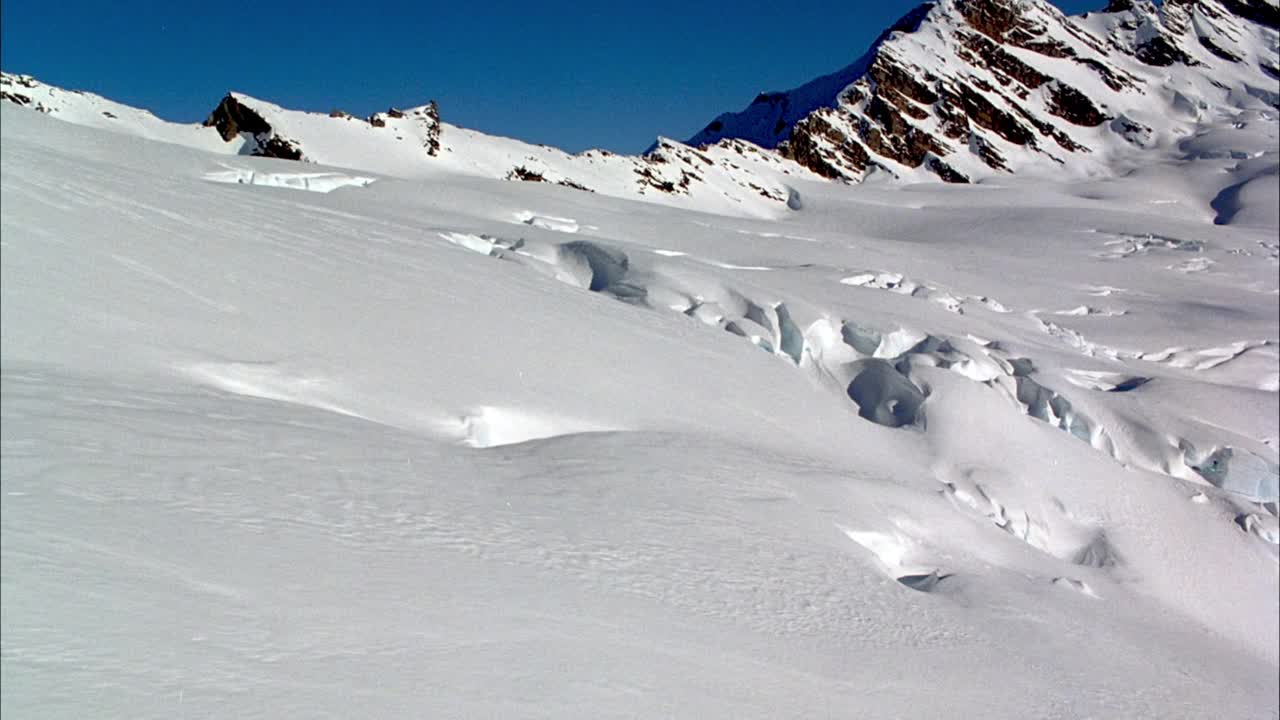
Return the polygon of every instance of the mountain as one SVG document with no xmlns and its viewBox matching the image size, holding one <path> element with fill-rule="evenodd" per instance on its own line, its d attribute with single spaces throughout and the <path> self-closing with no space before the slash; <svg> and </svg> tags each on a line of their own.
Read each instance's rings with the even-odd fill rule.
<svg viewBox="0 0 1280 720">
<path fill-rule="evenodd" d="M 644 157 L 566 153 L 454 127 L 434 103 L 362 117 L 291 111 L 239 93 L 211 99 L 207 124 L 185 124 L 17 75 L 0 76 L 0 694 L 4 718 L 785 718 L 1280 718 L 1280 127 L 1276 111 L 1225 70 L 1205 87 L 1166 6 L 1152 26 L 1123 27 L 1133 8 L 1088 17 L 1162 67 L 1110 50 L 1106 66 L 1156 108 L 1127 118 L 1152 134 L 1047 123 L 1092 151 L 1069 151 L 1038 134 L 1035 150 L 992 138 L 1014 176 L 961 149 L 936 158 L 981 183 L 943 184 L 936 172 L 879 158 L 865 166 L 890 168 L 903 182 L 842 182 L 783 156 L 799 137 L 720 138 L 703 149 L 665 140 Z M 839 106 L 814 109 L 852 86 L 929 114 L 866 76 L 942 89 L 944 67 L 921 55 L 895 76 L 881 53 L 796 95 L 787 122 L 843 122 Z M 999 50 L 1031 66 L 1061 31 L 1042 13 L 1043 34 L 1007 22 Z M 1081 72 L 1027 91 L 1028 110 L 1069 83 L 1106 115 L 1120 111 L 1092 94 L 1094 70 L 1066 56 L 1053 61 Z M 937 23 L 967 23 L 932 7 L 912 17 L 877 46 L 894 49 Z M 1042 148 L 1066 159 L 1112 154 L 1094 177 L 1048 160 Z M 1268 5 L 1239 5 L 1219 25 L 1257 29 Z M 1256 34 L 1208 41 L 1243 58 Z"/>
<path fill-rule="evenodd" d="M 89 94 L 63 90 L 20 75 L 0 76 L 0 98 L 70 121 L 201 148 L 225 152 L 304 161 L 410 178 L 446 173 L 554 184 L 614 196 L 695 207 L 723 214 L 777 216 L 802 205 L 792 180 L 813 177 L 857 182 L 874 173 L 910 181 L 966 182 L 1012 174 L 1081 177 L 1107 175 L 1156 160 L 1207 122 L 1248 110 L 1275 111 L 1280 104 L 1280 9 L 1275 0 L 1173 0 L 1157 6 L 1148 1 L 1115 0 L 1102 12 L 1069 17 L 1044 0 L 940 0 L 921 5 L 884 32 L 865 55 L 849 66 L 790 91 L 760 94 L 744 111 L 723 114 L 684 144 L 662 137 L 642 156 L 624 156 L 597 149 L 575 154 L 472 131 L 445 123 L 436 103 L 359 118 L 338 110 L 323 114 L 289 110 L 239 93 L 227 93 L 200 127 L 175 124 Z"/>
<path fill-rule="evenodd" d="M 799 206 L 800 199 L 791 188 L 791 176 L 810 177 L 809 171 L 775 153 L 766 153 L 742 141 L 730 141 L 699 150 L 662 137 L 644 156 L 626 156 L 596 149 L 573 155 L 554 148 L 484 134 L 442 122 L 436 103 L 401 110 L 392 108 L 363 119 L 338 110 L 325 114 L 289 110 L 240 93 L 227 93 L 201 125 L 173 123 L 92 94 L 50 86 L 28 75 L 0 74 L 0 99 L 74 123 L 231 155 L 272 157 L 408 178 L 459 175 L 553 184 L 577 190 L 659 203 L 688 205 L 723 214 L 774 216 Z"/>
<path fill-rule="evenodd" d="M 824 177 L 857 181 L 875 172 L 915 179 L 927 174 L 954 183 L 1017 172 L 1059 177 L 1107 174 L 1124 165 L 1143 161 L 1146 152 L 1192 134 L 1201 123 L 1247 109 L 1275 110 L 1280 101 L 1280 61 L 1276 45 L 1280 11 L 1274 0 L 1170 0 L 1158 6 L 1145 0 L 1115 0 L 1102 12 L 1069 17 L 1044 0 L 941 0 L 919 6 L 882 35 L 865 55 L 850 66 L 790 91 L 760 94 L 744 111 L 723 114 L 688 141 L 693 145 L 713 145 L 733 137 L 773 149 Z"/>
</svg>

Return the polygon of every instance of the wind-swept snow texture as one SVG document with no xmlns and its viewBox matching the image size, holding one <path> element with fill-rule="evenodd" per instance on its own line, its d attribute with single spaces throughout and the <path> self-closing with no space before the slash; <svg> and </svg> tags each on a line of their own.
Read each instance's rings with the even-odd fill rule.
<svg viewBox="0 0 1280 720">
<path fill-rule="evenodd" d="M 459 170 L 468 157 L 445 127 L 431 156 L 429 122 L 412 142 L 426 160 L 324 157 L 316 134 L 301 142 L 311 164 L 252 155 L 275 136 L 224 141 L 216 128 L 174 126 L 99 98 L 74 97 L 63 116 L 4 103 L 0 120 L 0 712 L 7 717 L 689 717 L 1276 718 L 1278 686 L 1277 448 L 1280 444 L 1280 254 L 1275 217 L 1276 115 L 1254 108 L 1206 120 L 1120 176 L 968 186 L 833 183 L 799 170 L 785 176 L 786 196 L 743 208 L 718 196 L 607 192 Z M 455 170 L 431 169 L 453 147 Z M 75 95 L 43 86 L 49 103 Z"/>
</svg>

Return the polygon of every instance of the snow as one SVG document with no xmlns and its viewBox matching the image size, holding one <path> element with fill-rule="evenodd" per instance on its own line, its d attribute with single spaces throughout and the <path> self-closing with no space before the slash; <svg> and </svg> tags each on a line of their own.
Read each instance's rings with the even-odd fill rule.
<svg viewBox="0 0 1280 720">
<path fill-rule="evenodd" d="M 310 164 L 238 155 L 209 128 L 188 128 L 197 140 L 139 114 L 41 114 L 5 103 L 0 125 L 0 271 L 2 713 L 48 717 L 384 717 L 1274 717 L 1278 710 L 1276 469 L 1280 444 L 1280 279 L 1273 215 L 1276 118 L 1259 112 L 1215 120 L 1126 175 L 976 185 L 832 184 L 760 159 L 786 194 L 746 206 L 711 192 L 642 197 L 632 189 L 635 160 L 595 157 L 597 192 L 501 178 L 515 143 L 445 127 L 441 163 L 400 152 L 377 161 L 343 155 L 347 120 L 272 116 L 315 154 Z M 1215 197 L 1238 184 L 1227 218 Z M 546 149 L 547 168 L 578 165 Z"/>
</svg>

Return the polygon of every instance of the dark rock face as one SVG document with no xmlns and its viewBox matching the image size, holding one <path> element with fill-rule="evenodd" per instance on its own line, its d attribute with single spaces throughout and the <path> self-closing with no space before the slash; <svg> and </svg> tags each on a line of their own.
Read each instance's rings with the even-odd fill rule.
<svg viewBox="0 0 1280 720">
<path fill-rule="evenodd" d="M 528 169 L 523 166 L 517 166 L 508 173 L 506 179 L 511 180 L 517 180 L 527 182 L 546 182 L 545 177 L 541 173 Z"/>
<path fill-rule="evenodd" d="M 831 179 L 847 179 L 841 167 L 860 172 L 866 169 L 870 157 L 864 146 L 857 140 L 849 137 L 826 121 L 821 112 L 816 112 L 802 120 L 793 128 L 790 139 L 780 148 L 784 155 L 819 175 Z M 833 151 L 823 150 L 824 145 L 834 147 Z M 839 166 L 833 164 L 833 160 L 839 162 Z M 827 141 L 820 145 L 819 139 Z"/>
<path fill-rule="evenodd" d="M 555 184 L 586 192 L 594 193 L 595 191 L 584 185 L 568 179 L 561 179 Z"/>
<path fill-rule="evenodd" d="M 1110 119 L 1100 111 L 1087 96 L 1071 86 L 1063 85 L 1057 85 L 1050 90 L 1049 112 L 1078 126 L 1094 127 Z"/>
<path fill-rule="evenodd" d="M 1074 51 L 1059 41 L 1046 36 L 1046 26 L 1025 15 L 1015 0 L 967 0 L 959 5 L 960 12 L 973 29 L 997 42 L 1034 51 L 1047 56 L 1060 58 L 1074 55 Z"/>
<path fill-rule="evenodd" d="M 928 168 L 937 175 L 945 182 L 952 183 L 966 183 L 970 182 L 968 178 L 951 167 L 943 161 L 931 156 L 925 162 Z"/>
<path fill-rule="evenodd" d="M 305 158 L 297 142 L 276 135 L 268 122 L 257 112 L 241 103 L 234 95 L 228 93 L 204 122 L 203 126 L 216 128 L 223 140 L 229 142 L 245 133 L 252 136 L 254 143 L 250 151 L 252 155 L 299 161 Z"/>
<path fill-rule="evenodd" d="M 1189 64 L 1193 61 L 1178 47 L 1162 36 L 1156 36 L 1137 47 L 1135 55 L 1138 59 L 1147 64 L 1158 67 L 1168 67 L 1176 63 Z"/>
<path fill-rule="evenodd" d="M 665 193 L 672 193 L 676 192 L 676 183 L 658 177 L 651 169 L 647 168 L 637 168 L 633 171 L 640 177 L 637 181 L 642 187 L 649 187 Z M 687 181 L 683 187 L 687 188 Z"/>
<path fill-rule="evenodd" d="M 1198 36 L 1197 39 L 1201 46 L 1205 48 L 1218 57 L 1233 63 L 1243 62 L 1243 58 L 1232 53 L 1221 47 L 1215 43 L 1209 38 L 1204 36 Z"/>
<path fill-rule="evenodd" d="M 1035 89 L 1047 83 L 1051 78 L 1047 75 L 1031 67 L 1003 48 L 985 37 L 974 34 L 963 35 L 964 46 L 975 55 L 973 62 L 991 70 L 997 79 L 1007 84 L 1017 83 L 1027 89 Z"/>
<path fill-rule="evenodd" d="M 979 136 L 974 136 L 972 143 L 974 150 L 982 161 L 988 166 L 996 170 L 1008 170 L 1007 162 L 997 149 L 984 139 Z"/>
<path fill-rule="evenodd" d="M 31 98 L 28 97 L 19 93 L 0 90 L 0 100 L 12 102 L 19 105 L 25 106 L 31 104 Z"/>
<path fill-rule="evenodd" d="M 267 134 L 271 133 L 271 127 L 261 115 L 240 103 L 234 95 L 227 94 L 204 122 L 205 127 L 215 127 L 224 141 L 230 142 L 244 132 L 252 135 Z"/>
<path fill-rule="evenodd" d="M 1090 69 L 1112 90 L 1117 91 L 1133 90 L 1137 88 L 1137 80 L 1131 74 L 1092 58 L 1085 58 L 1075 57 L 1074 61 Z"/>
<path fill-rule="evenodd" d="M 264 140 L 260 140 L 252 154 L 267 157 L 298 161 L 304 160 L 304 156 L 300 148 L 292 141 L 272 135 Z"/>
<path fill-rule="evenodd" d="M 1228 11 L 1246 20 L 1260 24 L 1273 30 L 1280 30 L 1280 5 L 1270 3 L 1266 0 L 1222 0 L 1222 3 Z"/>
</svg>

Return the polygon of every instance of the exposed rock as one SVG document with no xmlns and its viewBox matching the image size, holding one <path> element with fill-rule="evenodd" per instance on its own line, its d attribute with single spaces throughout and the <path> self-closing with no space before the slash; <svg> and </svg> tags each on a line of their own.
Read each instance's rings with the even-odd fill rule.
<svg viewBox="0 0 1280 720">
<path fill-rule="evenodd" d="M 949 100 L 963 108 L 964 114 L 979 126 L 992 131 L 1007 141 L 1019 145 L 1026 145 L 1035 143 L 1035 135 L 1011 114 L 1001 109 L 972 87 L 960 83 L 953 94 L 949 95 Z"/>
<path fill-rule="evenodd" d="M 984 36 L 975 34 L 965 34 L 961 37 L 965 47 L 976 53 L 981 65 L 1012 80 L 1019 82 L 1028 89 L 1035 89 L 1048 82 L 1051 78 L 1047 75 L 1031 67 Z"/>
<path fill-rule="evenodd" d="M 877 122 L 880 126 L 866 128 L 862 138 L 867 148 L 877 154 L 909 167 L 918 167 L 929 153 L 943 154 L 947 152 L 932 135 L 916 127 L 892 110 L 878 98 L 872 101 L 872 107 L 868 107 L 868 116 Z"/>
<path fill-rule="evenodd" d="M 514 168 L 506 175 L 505 179 L 527 182 L 550 182 L 543 173 L 533 170 L 521 165 Z M 567 178 L 556 180 L 554 184 L 582 191 L 594 193 L 595 191 L 586 186 Z"/>
<path fill-rule="evenodd" d="M 232 94 L 227 94 L 203 123 L 205 127 L 214 126 L 224 141 L 231 142 L 243 132 L 254 136 L 271 133 L 271 127 L 262 116 L 244 105 Z"/>
<path fill-rule="evenodd" d="M 1216 56 L 1230 62 L 1240 62 L 1244 59 L 1219 46 L 1206 36 L 1197 36 L 1199 43 Z"/>
<path fill-rule="evenodd" d="M 264 140 L 260 139 L 252 154 L 267 157 L 298 161 L 304 160 L 304 156 L 301 150 L 294 141 L 272 135 Z"/>
<path fill-rule="evenodd" d="M 1073 60 L 1093 70 L 1108 87 L 1116 91 L 1136 89 L 1136 78 L 1128 74 L 1111 67 L 1095 59 L 1075 57 Z"/>
<path fill-rule="evenodd" d="M 1246 20 L 1260 24 L 1273 30 L 1280 30 L 1280 5 L 1268 2 L 1268 0 L 1220 0 L 1229 12 Z"/>
<path fill-rule="evenodd" d="M 672 193 L 676 192 L 676 185 L 674 182 L 660 178 L 648 167 L 637 168 L 633 171 L 641 178 L 636 182 L 643 187 L 650 187 L 666 193 Z M 687 182 L 684 186 L 687 188 Z"/>
<path fill-rule="evenodd" d="M 1075 54 L 1071 48 L 1049 36 L 1047 28 L 1027 14 L 1019 0 L 964 0 L 957 5 L 970 26 L 997 42 L 1023 48 L 1051 57 L 1067 57 Z"/>
<path fill-rule="evenodd" d="M 1004 157 L 987 140 L 976 134 L 971 137 L 971 146 L 974 152 L 991 168 L 997 170 L 1008 170 L 1008 164 Z"/>
<path fill-rule="evenodd" d="M 922 72 L 919 79 L 899 64 L 891 62 L 874 63 L 867 73 L 878 88 L 881 88 L 898 96 L 904 96 L 924 105 L 930 105 L 938 101 L 938 95 L 927 83 L 936 83 L 938 78 L 930 73 Z"/>
<path fill-rule="evenodd" d="M 425 133 L 424 146 L 429 156 L 437 156 L 441 147 L 440 140 L 441 127 L 437 102 L 433 98 L 421 112 L 422 120 L 425 127 Z"/>
<path fill-rule="evenodd" d="M 37 87 L 38 83 L 33 77 L 25 75 L 13 75 L 6 73 L 0 76 L 0 101 L 7 101 L 22 106 L 32 106 L 33 100 L 29 95 L 15 90 L 15 87 L 33 89 Z M 34 109 L 40 110 L 38 103 Z"/>
<path fill-rule="evenodd" d="M 952 183 L 969 183 L 969 179 L 949 166 L 943 161 L 935 157 L 929 157 L 924 163 L 945 182 Z"/>
<path fill-rule="evenodd" d="M 529 169 L 522 165 L 514 167 L 505 178 L 509 180 L 516 180 L 528 182 L 547 182 L 543 174 Z"/>
<path fill-rule="evenodd" d="M 1106 122 L 1109 118 L 1100 111 L 1089 98 L 1075 88 L 1064 84 L 1058 83 L 1050 87 L 1049 91 L 1050 101 L 1048 107 L 1049 112 L 1076 125 L 1090 127 Z"/>
<path fill-rule="evenodd" d="M 207 127 L 215 127 L 224 141 L 229 142 L 244 134 L 252 136 L 251 154 L 261 156 L 299 161 L 304 159 L 303 152 L 296 142 L 276 135 L 268 122 L 257 112 L 241 103 L 233 94 L 227 94 L 203 124 Z"/>
<path fill-rule="evenodd" d="M 1159 67 L 1166 67 L 1176 63 L 1189 64 L 1195 63 L 1186 53 L 1163 36 L 1157 35 L 1136 47 L 1135 56 L 1141 61 L 1149 65 Z"/>
<path fill-rule="evenodd" d="M 594 193 L 595 191 L 586 186 L 568 179 L 561 179 L 556 182 L 557 185 L 563 186 L 582 191 Z"/>
<path fill-rule="evenodd" d="M 1110 126 L 1112 131 L 1118 133 L 1127 141 L 1140 147 L 1145 147 L 1149 144 L 1152 134 L 1152 128 L 1122 115 L 1113 120 Z"/>
<path fill-rule="evenodd" d="M 858 176 L 867 166 L 869 156 L 865 148 L 857 141 L 847 136 L 828 122 L 822 112 L 816 112 L 802 120 L 792 130 L 790 139 L 780 149 L 785 155 L 818 175 L 832 179 L 853 179 L 831 161 L 838 153 L 842 167 Z"/>
</svg>

